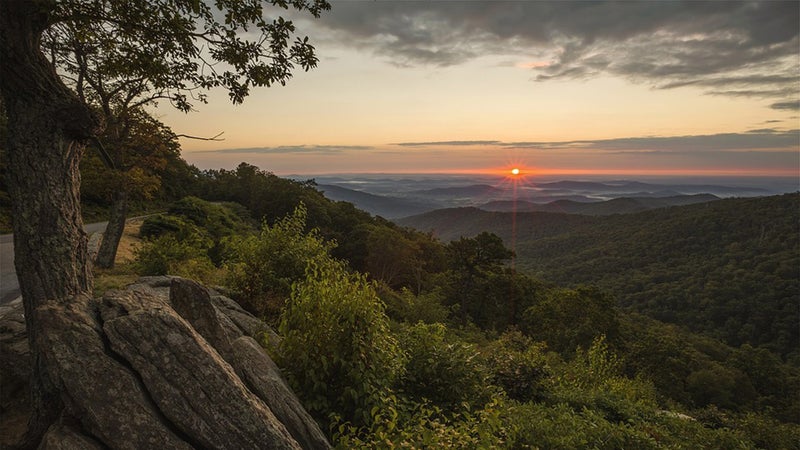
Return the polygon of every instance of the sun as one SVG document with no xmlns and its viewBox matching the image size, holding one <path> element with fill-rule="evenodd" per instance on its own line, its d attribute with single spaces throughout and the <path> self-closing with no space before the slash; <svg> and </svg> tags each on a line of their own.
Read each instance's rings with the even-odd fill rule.
<svg viewBox="0 0 800 450">
<path fill-rule="evenodd" d="M 515 176 L 520 174 L 520 169 L 518 168 L 514 168 L 510 170 L 511 174 Z"/>
</svg>

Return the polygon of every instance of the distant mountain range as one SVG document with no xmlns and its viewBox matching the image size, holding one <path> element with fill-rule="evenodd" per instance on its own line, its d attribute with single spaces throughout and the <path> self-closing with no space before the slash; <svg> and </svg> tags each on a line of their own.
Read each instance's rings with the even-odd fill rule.
<svg viewBox="0 0 800 450">
<path fill-rule="evenodd" d="M 345 201 L 353 204 L 358 208 L 368 212 L 373 215 L 381 216 L 385 218 L 390 219 L 413 215 L 437 209 L 440 205 L 402 198 L 371 194 L 369 193 L 346 188 L 334 185 L 318 185 L 317 187 L 328 199 L 336 201 Z"/>
<path fill-rule="evenodd" d="M 489 211 L 547 212 L 590 215 L 628 214 L 646 210 L 714 201 L 720 198 L 764 196 L 793 191 L 797 185 L 796 180 L 786 179 L 760 181 L 760 185 L 749 179 L 719 179 L 737 184 L 718 184 L 692 180 L 667 180 L 656 183 L 628 180 L 587 181 L 565 180 L 533 182 L 529 179 L 514 179 L 483 176 L 411 175 L 354 175 L 321 177 L 317 179 L 319 189 L 331 200 L 350 202 L 361 209 L 388 219 L 395 219 L 444 208 L 461 207 L 474 207 Z"/>
</svg>

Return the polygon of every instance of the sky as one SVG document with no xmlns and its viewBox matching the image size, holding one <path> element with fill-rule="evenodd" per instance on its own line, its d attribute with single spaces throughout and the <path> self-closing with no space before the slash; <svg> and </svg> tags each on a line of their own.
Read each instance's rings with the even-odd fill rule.
<svg viewBox="0 0 800 450">
<path fill-rule="evenodd" d="M 298 71 L 286 86 L 255 89 L 242 105 L 231 105 L 224 92 L 211 92 L 209 103 L 186 115 L 161 106 L 155 113 L 177 133 L 208 137 L 223 132 L 224 141 L 181 140 L 185 160 L 202 168 L 232 168 L 244 161 L 280 175 L 340 173 L 492 173 L 518 166 L 530 174 L 755 175 L 800 176 L 800 2 L 685 2 L 381 1 L 332 1 L 332 9 L 318 18 L 283 12 L 316 47 L 319 65 L 309 72 Z"/>
</svg>

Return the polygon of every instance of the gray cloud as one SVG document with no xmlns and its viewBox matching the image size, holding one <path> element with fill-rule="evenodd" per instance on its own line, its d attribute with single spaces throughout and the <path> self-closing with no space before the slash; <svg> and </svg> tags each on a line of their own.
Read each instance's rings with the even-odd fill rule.
<svg viewBox="0 0 800 450">
<path fill-rule="evenodd" d="M 789 101 L 773 103 L 770 107 L 774 109 L 781 110 L 793 110 L 795 111 L 800 110 L 800 100 L 793 100 Z"/>
<path fill-rule="evenodd" d="M 391 1 L 387 2 L 334 2 L 332 10 L 318 22 L 333 32 L 332 40 L 374 51 L 400 66 L 422 65 L 447 66 L 461 63 L 483 55 L 524 55 L 541 63 L 533 66 L 535 80 L 586 78 L 603 74 L 619 76 L 664 89 L 694 86 L 716 95 L 797 98 L 800 68 L 797 49 L 800 44 L 800 2 L 782 2 L 544 2 L 494 1 L 448 2 Z"/>
<path fill-rule="evenodd" d="M 717 152 L 735 152 L 744 150 L 793 149 L 800 147 L 800 130 L 784 131 L 770 128 L 753 130 L 743 133 L 727 133 L 707 135 L 674 136 L 662 137 L 656 136 L 593 140 L 557 141 L 533 141 L 513 142 L 491 141 L 444 141 L 394 144 L 407 146 L 424 147 L 463 145 L 480 145 L 496 148 L 553 150 L 591 150 L 621 152 Z"/>
<path fill-rule="evenodd" d="M 347 151 L 354 151 L 370 150 L 374 147 L 364 146 L 343 146 L 321 145 L 299 145 L 295 146 L 260 147 L 246 148 L 221 149 L 204 151 L 197 153 L 237 154 L 296 154 L 307 153 L 324 154 L 339 153 Z"/>
<path fill-rule="evenodd" d="M 638 137 L 598 140 L 587 140 L 556 142 L 516 142 L 503 144 L 506 148 L 574 149 L 648 151 L 690 151 L 694 152 L 711 151 L 729 151 L 786 148 L 797 148 L 800 144 L 800 130 L 780 131 L 770 129 L 768 130 L 755 130 L 745 133 L 727 133 L 708 135 L 674 136 L 668 137 Z"/>
</svg>

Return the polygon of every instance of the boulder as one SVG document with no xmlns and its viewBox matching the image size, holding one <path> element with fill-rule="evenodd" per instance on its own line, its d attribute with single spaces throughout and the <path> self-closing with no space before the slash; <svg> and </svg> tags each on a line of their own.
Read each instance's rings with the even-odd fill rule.
<svg viewBox="0 0 800 450">
<path fill-rule="evenodd" d="M 250 333 L 264 333 L 263 328 L 269 329 L 266 325 L 256 326 L 247 317 L 253 317 L 243 311 L 237 311 L 228 304 L 233 302 L 190 280 L 176 278 L 172 282 L 170 294 L 170 302 L 177 312 L 192 325 L 220 354 L 233 368 L 242 381 L 268 406 L 303 448 L 323 449 L 331 447 L 316 423 L 302 406 L 299 400 L 282 377 L 279 369 L 264 350 Z M 239 328 L 227 314 L 232 313 L 246 326 Z M 220 308 L 218 304 L 228 305 Z"/>
<path fill-rule="evenodd" d="M 275 335 L 267 326 L 245 312 L 229 299 L 192 281 L 173 277 L 146 277 L 122 291 L 110 291 L 99 300 L 80 296 L 69 302 L 40 308 L 37 312 L 43 332 L 36 337 L 50 350 L 45 356 L 52 380 L 58 388 L 64 408 L 58 421 L 50 426 L 40 444 L 43 449 L 113 448 L 126 449 L 154 448 L 175 449 L 203 448 L 272 449 L 329 449 L 330 444 L 283 379 L 278 368 L 254 338 Z M 27 342 L 24 338 L 24 320 L 12 318 L 11 310 L 0 310 L 0 357 L 4 358 L 2 388 L 23 389 L 29 367 L 26 359 Z"/>
</svg>

